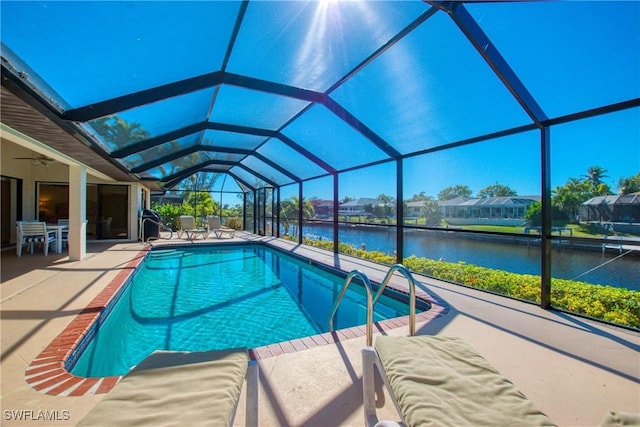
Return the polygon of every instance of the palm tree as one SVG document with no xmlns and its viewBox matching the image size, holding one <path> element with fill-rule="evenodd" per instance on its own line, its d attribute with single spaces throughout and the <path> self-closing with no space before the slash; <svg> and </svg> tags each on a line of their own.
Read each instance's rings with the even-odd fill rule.
<svg viewBox="0 0 640 427">
<path fill-rule="evenodd" d="M 378 200 L 382 203 L 383 211 L 383 215 L 388 218 L 392 216 L 392 215 L 395 210 L 395 200 L 396 199 L 391 196 L 385 194 L 381 194 L 378 196 Z"/>
<path fill-rule="evenodd" d="M 596 188 L 599 184 L 603 183 L 602 178 L 608 177 L 606 174 L 607 170 L 599 166 L 592 166 L 587 169 L 587 175 L 585 176 L 586 180 L 591 183 Z"/>
<path fill-rule="evenodd" d="M 552 205 L 564 213 L 571 221 L 575 221 L 579 212 L 580 205 L 590 198 L 589 189 L 589 184 L 576 178 L 571 178 L 564 184 L 566 185 L 556 187 L 553 191 L 552 200 Z"/>
<path fill-rule="evenodd" d="M 136 142 L 140 142 L 149 138 L 150 134 L 136 122 L 128 122 L 115 115 L 113 116 L 103 117 L 91 121 L 90 124 L 103 139 L 112 151 L 131 145 Z"/>
<path fill-rule="evenodd" d="M 285 235 L 289 235 L 289 230 L 292 224 L 298 224 L 298 211 L 300 204 L 297 196 L 293 196 L 280 202 L 280 221 L 285 231 Z M 303 219 L 309 219 L 313 217 L 315 212 L 314 208 L 310 200 L 306 199 L 303 199 L 302 208 L 301 206 Z"/>
<path fill-rule="evenodd" d="M 608 178 L 608 175 L 606 175 L 607 170 L 599 166 L 592 166 L 587 169 L 587 175 L 583 176 L 585 180 L 589 185 L 593 196 L 604 195 L 610 194 L 610 190 L 608 185 L 604 183 L 603 178 Z"/>
</svg>

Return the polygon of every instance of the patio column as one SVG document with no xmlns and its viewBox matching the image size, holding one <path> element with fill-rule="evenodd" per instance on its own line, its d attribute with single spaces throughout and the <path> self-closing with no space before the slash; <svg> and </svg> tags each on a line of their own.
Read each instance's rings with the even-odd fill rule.
<svg viewBox="0 0 640 427">
<path fill-rule="evenodd" d="M 74 165 L 69 165 L 69 237 L 68 241 L 69 247 L 69 260 L 74 261 L 82 260 L 86 255 L 86 188 L 87 184 L 86 167 Z"/>
</svg>

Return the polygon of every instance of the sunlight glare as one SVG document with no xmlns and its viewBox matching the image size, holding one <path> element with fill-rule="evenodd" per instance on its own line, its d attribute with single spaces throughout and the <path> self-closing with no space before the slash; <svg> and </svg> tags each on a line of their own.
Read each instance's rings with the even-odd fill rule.
<svg viewBox="0 0 640 427">
<path fill-rule="evenodd" d="M 316 83 L 320 83 L 317 87 L 326 87 L 321 82 L 326 76 L 332 64 L 347 62 L 347 53 L 345 49 L 347 45 L 347 35 L 348 29 L 345 25 L 342 15 L 344 7 L 349 7 L 355 4 L 361 5 L 360 0 L 316 0 L 315 13 L 296 55 L 295 65 L 297 70 L 301 70 L 295 84 L 303 84 L 304 81 L 314 83 L 308 86 L 313 87 Z"/>
</svg>

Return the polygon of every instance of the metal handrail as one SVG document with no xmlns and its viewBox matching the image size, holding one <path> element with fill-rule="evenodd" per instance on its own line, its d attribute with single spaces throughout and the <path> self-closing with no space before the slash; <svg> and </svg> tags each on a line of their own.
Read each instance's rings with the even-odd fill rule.
<svg viewBox="0 0 640 427">
<path fill-rule="evenodd" d="M 415 280 L 409 270 L 403 264 L 394 264 L 389 269 L 384 279 L 373 300 L 372 306 L 374 306 L 386 287 L 392 276 L 394 271 L 397 271 L 401 273 L 407 278 L 409 285 L 409 306 L 410 311 L 409 316 L 409 333 L 411 336 L 415 335 Z"/>
<path fill-rule="evenodd" d="M 152 239 L 156 240 L 163 239 L 169 240 L 171 239 L 173 234 L 173 230 L 162 223 L 156 221 L 150 218 L 143 218 L 141 222 L 140 228 L 140 232 L 139 234 L 140 240 L 142 240 L 144 228 L 145 221 L 148 221 L 159 226 L 159 227 L 165 231 L 171 232 L 168 238 L 155 238 L 151 236 L 147 239 L 147 243 Z"/>
<path fill-rule="evenodd" d="M 329 331 L 334 332 L 333 323 L 333 319 L 340 303 L 350 283 L 355 276 L 359 276 L 364 284 L 367 296 L 367 307 L 366 338 L 366 346 L 372 346 L 373 320 L 373 310 L 372 287 L 370 282 L 366 274 L 359 270 L 352 270 L 347 276 L 340 293 L 333 306 L 329 319 Z"/>
</svg>

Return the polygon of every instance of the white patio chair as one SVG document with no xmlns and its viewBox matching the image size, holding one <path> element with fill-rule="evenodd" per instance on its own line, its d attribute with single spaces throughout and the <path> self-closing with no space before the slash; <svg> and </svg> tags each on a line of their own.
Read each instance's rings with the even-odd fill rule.
<svg viewBox="0 0 640 427">
<path fill-rule="evenodd" d="M 208 231 L 204 229 L 196 227 L 195 220 L 193 216 L 187 215 L 180 215 L 180 228 L 178 231 L 178 237 L 182 238 L 183 233 L 186 235 L 187 239 L 191 241 L 200 235 L 204 238 L 208 237 Z"/>
<path fill-rule="evenodd" d="M 230 238 L 233 238 L 235 234 L 235 229 L 227 227 L 222 225 L 219 216 L 213 216 L 209 215 L 207 218 L 208 232 L 209 236 L 212 233 L 219 239 L 225 234 L 229 235 Z"/>
<path fill-rule="evenodd" d="M 19 257 L 22 255 L 22 249 L 23 245 L 28 244 L 30 253 L 34 253 L 34 243 L 43 243 L 44 251 L 45 256 L 48 255 L 49 247 L 50 244 L 56 241 L 56 230 L 47 230 L 45 222 L 33 222 L 19 221 L 17 224 L 17 239 L 16 250 Z"/>
<path fill-rule="evenodd" d="M 62 230 L 61 235 L 61 247 L 64 249 L 68 244 L 68 227 L 67 230 Z M 59 219 L 58 221 L 58 225 L 63 226 L 69 226 L 69 220 L 67 219 Z"/>
</svg>

